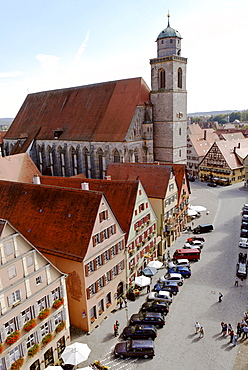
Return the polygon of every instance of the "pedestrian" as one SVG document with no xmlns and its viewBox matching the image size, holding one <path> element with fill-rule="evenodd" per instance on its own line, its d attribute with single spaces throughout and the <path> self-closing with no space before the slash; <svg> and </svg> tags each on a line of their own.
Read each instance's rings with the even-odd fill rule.
<svg viewBox="0 0 248 370">
<path fill-rule="evenodd" d="M 237 327 L 237 334 L 238 338 L 241 336 L 242 332 L 242 328 L 240 322 L 238 322 Z"/>
<path fill-rule="evenodd" d="M 197 334 L 199 331 L 201 327 L 198 321 L 197 323 L 196 321 L 195 326 L 195 333 Z"/>
<path fill-rule="evenodd" d="M 199 337 L 199 338 L 203 338 L 204 334 L 204 328 L 202 327 L 200 327 L 199 334 L 200 332 Z"/>
<path fill-rule="evenodd" d="M 222 335 L 225 336 L 227 332 L 227 324 L 224 324 L 222 328 Z"/>
<path fill-rule="evenodd" d="M 242 339 L 247 339 L 248 337 L 248 327 L 246 326 L 244 326 L 243 329 L 243 334 Z"/>
<path fill-rule="evenodd" d="M 114 334 L 116 338 L 118 335 L 118 328 L 116 324 L 114 324 Z"/>
<path fill-rule="evenodd" d="M 224 323 L 225 322 L 221 322 L 221 334 L 223 329 Z"/>
<path fill-rule="evenodd" d="M 242 288 L 243 284 L 243 277 L 241 277 L 240 280 L 240 285 Z"/>
<path fill-rule="evenodd" d="M 233 339 L 233 346 L 236 346 L 237 342 L 237 336 L 234 332 Z"/>
<path fill-rule="evenodd" d="M 150 293 L 150 285 L 147 285 L 147 293 Z"/>
<path fill-rule="evenodd" d="M 222 302 L 222 299 L 223 295 L 220 291 L 219 293 L 219 302 Z"/>
<path fill-rule="evenodd" d="M 239 278 L 237 276 L 235 279 L 235 286 L 239 287 L 238 286 Z"/>
<path fill-rule="evenodd" d="M 120 325 L 118 320 L 116 320 L 115 324 L 117 328 L 118 329 L 119 329 L 119 325 Z"/>
<path fill-rule="evenodd" d="M 229 323 L 227 327 L 228 331 L 228 334 L 230 334 L 230 331 L 234 330 L 232 329 L 232 325 Z"/>
<path fill-rule="evenodd" d="M 123 296 L 123 300 L 125 305 L 125 309 L 127 306 L 127 297 L 125 296 Z"/>
<path fill-rule="evenodd" d="M 230 343 L 234 342 L 233 341 L 234 332 L 232 329 L 229 333 L 230 337 Z"/>
<path fill-rule="evenodd" d="M 120 309 L 122 309 L 123 301 L 122 297 L 120 297 L 119 302 Z"/>
</svg>

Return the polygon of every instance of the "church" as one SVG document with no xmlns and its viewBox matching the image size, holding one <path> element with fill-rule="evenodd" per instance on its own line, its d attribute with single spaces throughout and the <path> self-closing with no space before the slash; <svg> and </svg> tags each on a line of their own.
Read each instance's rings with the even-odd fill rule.
<svg viewBox="0 0 248 370">
<path fill-rule="evenodd" d="M 186 164 L 187 95 L 186 86 L 186 69 L 187 59 L 181 56 L 181 34 L 176 30 L 171 28 L 168 14 L 168 26 L 157 36 L 157 58 L 150 59 L 151 71 L 151 90 L 141 77 L 100 83 L 29 94 L 26 98 L 4 139 L 3 156 L 21 153 L 28 153 L 42 174 L 57 176 L 73 176 L 82 173 L 88 178 L 105 178 L 108 165 L 112 163 L 124 162 L 135 163 L 150 163 L 154 162 Z"/>
</svg>

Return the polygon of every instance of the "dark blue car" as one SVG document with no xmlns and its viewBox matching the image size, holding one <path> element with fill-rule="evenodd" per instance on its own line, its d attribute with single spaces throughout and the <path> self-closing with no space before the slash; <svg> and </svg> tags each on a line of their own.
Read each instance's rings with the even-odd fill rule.
<svg viewBox="0 0 248 370">
<path fill-rule="evenodd" d="M 155 284 L 154 289 L 154 291 L 158 292 L 159 291 L 166 291 L 170 292 L 174 295 L 176 295 L 178 293 L 179 289 L 178 284 L 175 282 L 170 282 L 169 286 L 168 284 L 164 282 L 160 282 L 160 283 Z"/>
<path fill-rule="evenodd" d="M 174 267 L 168 270 L 169 273 L 179 273 L 185 278 L 189 278 L 191 275 L 191 270 L 187 267 Z"/>
</svg>

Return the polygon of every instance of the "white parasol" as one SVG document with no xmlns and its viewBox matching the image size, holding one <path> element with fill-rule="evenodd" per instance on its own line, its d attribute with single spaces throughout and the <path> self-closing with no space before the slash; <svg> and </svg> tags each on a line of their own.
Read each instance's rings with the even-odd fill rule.
<svg viewBox="0 0 248 370">
<path fill-rule="evenodd" d="M 151 279 L 149 277 L 143 276 L 138 276 L 140 277 L 135 277 L 134 283 L 139 286 L 142 287 L 143 287 L 147 286 L 151 284 Z"/>
<path fill-rule="evenodd" d="M 153 260 L 148 263 L 148 267 L 153 267 L 157 269 L 160 269 L 163 265 L 163 263 L 157 260 Z"/>
<path fill-rule="evenodd" d="M 76 342 L 66 347 L 61 356 L 64 362 L 64 364 L 67 364 L 76 365 L 86 360 L 87 360 L 88 357 L 91 351 L 87 344 Z"/>
</svg>

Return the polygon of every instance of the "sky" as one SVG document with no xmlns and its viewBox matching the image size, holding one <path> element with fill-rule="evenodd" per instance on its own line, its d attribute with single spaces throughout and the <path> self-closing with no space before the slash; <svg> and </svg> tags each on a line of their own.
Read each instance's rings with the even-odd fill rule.
<svg viewBox="0 0 248 370">
<path fill-rule="evenodd" d="M 248 109 L 247 98 L 248 76 L 247 72 L 248 50 L 247 44 L 248 38 L 248 0 L 126 0 L 122 1 L 112 0 L 21 0 L 0 0 L 1 21 L 0 26 L 0 118 L 14 118 L 28 94 L 43 91 L 136 77 L 142 77 L 150 88 L 151 84 L 150 73 L 151 69 L 149 60 L 157 57 L 156 40 L 160 32 L 167 27 L 168 20 L 167 15 L 169 10 L 170 16 L 170 26 L 179 31 L 182 37 L 182 47 L 181 56 L 188 59 L 187 70 L 188 113 L 227 110 L 241 110 Z"/>
</svg>

